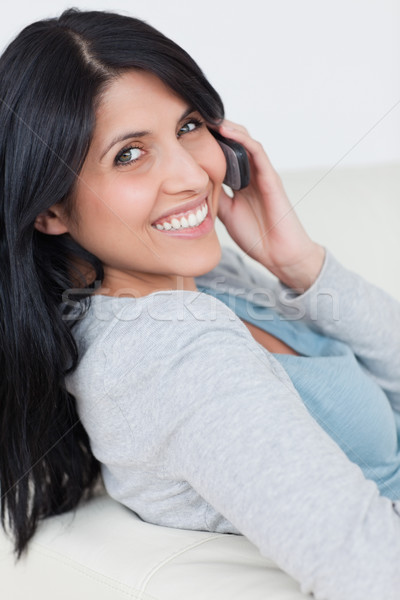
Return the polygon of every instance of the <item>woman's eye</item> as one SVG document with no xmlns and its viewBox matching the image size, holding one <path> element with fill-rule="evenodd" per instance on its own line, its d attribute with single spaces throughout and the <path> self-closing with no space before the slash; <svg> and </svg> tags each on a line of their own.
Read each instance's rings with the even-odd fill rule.
<svg viewBox="0 0 400 600">
<path fill-rule="evenodd" d="M 182 126 L 179 131 L 178 136 L 179 137 L 180 135 L 188 133 L 202 126 L 202 122 L 196 119 L 192 119 Z"/>
<path fill-rule="evenodd" d="M 141 148 L 135 147 L 129 147 L 131 148 L 124 149 L 121 153 L 117 155 L 116 159 L 116 163 L 120 165 L 130 164 L 136 161 L 140 158 L 142 152 Z"/>
</svg>

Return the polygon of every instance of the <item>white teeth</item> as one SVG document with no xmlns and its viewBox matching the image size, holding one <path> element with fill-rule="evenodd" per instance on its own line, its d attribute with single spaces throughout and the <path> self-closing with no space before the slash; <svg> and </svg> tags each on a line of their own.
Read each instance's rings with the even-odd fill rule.
<svg viewBox="0 0 400 600">
<path fill-rule="evenodd" d="M 194 226 L 198 224 L 198 222 L 197 218 L 195 214 L 191 213 L 188 218 L 188 222 L 190 226 Z"/>
<path fill-rule="evenodd" d="M 180 228 L 180 222 L 177 218 L 173 218 L 171 221 L 171 224 L 174 229 L 176 229 Z"/>
<path fill-rule="evenodd" d="M 206 201 L 202 207 L 202 208 L 197 209 L 196 213 L 190 213 L 188 217 L 182 217 L 179 219 L 175 217 L 171 219 L 171 223 L 166 221 L 162 224 L 156 224 L 156 228 L 159 230 L 183 229 L 189 227 L 194 227 L 200 225 L 204 220 L 208 213 L 208 206 Z"/>
</svg>

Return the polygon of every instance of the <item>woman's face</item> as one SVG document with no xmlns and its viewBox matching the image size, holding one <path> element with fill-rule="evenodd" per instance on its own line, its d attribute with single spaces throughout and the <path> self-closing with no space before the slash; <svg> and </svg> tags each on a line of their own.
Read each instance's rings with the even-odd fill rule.
<svg viewBox="0 0 400 600">
<path fill-rule="evenodd" d="M 93 140 L 79 178 L 74 198 L 76 222 L 68 222 L 68 230 L 73 238 L 102 261 L 105 271 L 105 278 L 100 293 L 120 296 L 128 289 L 136 295 L 144 295 L 160 289 L 196 289 L 193 277 L 204 273 L 215 267 L 220 259 L 221 251 L 214 227 L 220 192 L 226 169 L 225 159 L 218 144 L 208 130 L 202 117 L 155 76 L 147 72 L 130 71 L 115 80 L 104 94 L 98 110 Z M 189 228 L 174 229 L 182 220 Z"/>
</svg>

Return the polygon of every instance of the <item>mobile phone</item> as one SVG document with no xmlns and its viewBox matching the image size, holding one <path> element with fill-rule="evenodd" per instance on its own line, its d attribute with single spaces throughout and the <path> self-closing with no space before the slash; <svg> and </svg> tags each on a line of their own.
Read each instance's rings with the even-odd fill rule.
<svg viewBox="0 0 400 600">
<path fill-rule="evenodd" d="M 227 168 L 226 175 L 223 183 L 230 187 L 233 190 L 239 190 L 247 186 L 250 181 L 250 168 L 247 154 L 244 146 L 237 142 L 223 136 L 213 129 L 209 130 L 218 142 L 226 158 Z"/>
</svg>

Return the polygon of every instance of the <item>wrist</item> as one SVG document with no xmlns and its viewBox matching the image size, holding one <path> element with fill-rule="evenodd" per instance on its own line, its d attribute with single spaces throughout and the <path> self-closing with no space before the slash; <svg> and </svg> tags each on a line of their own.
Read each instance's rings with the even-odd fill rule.
<svg viewBox="0 0 400 600">
<path fill-rule="evenodd" d="M 325 248 L 317 243 L 313 243 L 312 247 L 305 257 L 290 265 L 274 269 L 273 272 L 279 279 L 286 286 L 299 291 L 299 293 L 303 293 L 312 286 L 321 271 L 325 258 Z"/>
</svg>

